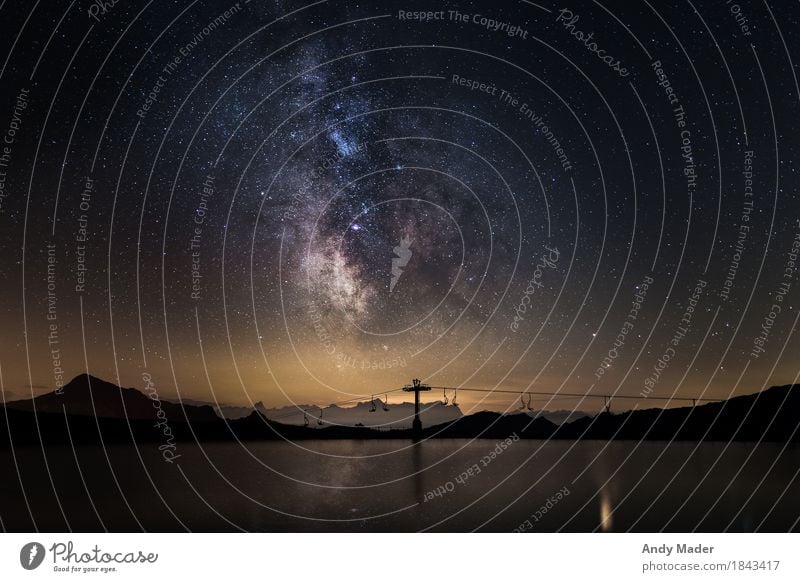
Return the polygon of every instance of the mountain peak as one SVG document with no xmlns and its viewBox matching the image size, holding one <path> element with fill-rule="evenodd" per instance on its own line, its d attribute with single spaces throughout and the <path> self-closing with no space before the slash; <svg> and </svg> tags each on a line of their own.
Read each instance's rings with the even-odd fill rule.
<svg viewBox="0 0 800 582">
<path fill-rule="evenodd" d="M 86 373 L 82 373 L 74 377 L 71 381 L 64 385 L 61 392 L 71 392 L 80 390 L 81 391 L 91 387 L 93 389 L 110 387 L 115 389 L 119 389 L 117 386 L 106 381 Z"/>
<path fill-rule="evenodd" d="M 144 393 L 134 388 L 124 388 L 85 373 L 75 377 L 60 390 L 48 393 L 29 400 L 17 401 L 12 404 L 15 409 L 33 410 L 39 412 L 101 417 L 151 420 L 156 418 L 156 410 L 150 397 Z M 169 418 L 177 420 L 188 417 L 192 419 L 202 420 L 217 419 L 216 413 L 209 405 L 197 406 L 176 404 L 162 399 L 161 406 Z"/>
</svg>

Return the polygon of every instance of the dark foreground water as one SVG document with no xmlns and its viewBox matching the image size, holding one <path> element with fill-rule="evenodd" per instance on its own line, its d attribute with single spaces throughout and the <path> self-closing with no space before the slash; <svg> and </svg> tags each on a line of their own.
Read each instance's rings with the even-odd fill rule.
<svg viewBox="0 0 800 582">
<path fill-rule="evenodd" d="M 259 531 L 510 531 L 521 527 L 530 531 L 755 531 L 785 531 L 797 529 L 800 516 L 800 450 L 797 446 L 708 443 L 564 442 L 518 441 L 492 457 L 497 441 L 437 440 L 414 446 L 405 441 L 312 441 L 296 444 L 267 442 L 238 444 L 178 445 L 179 460 L 169 465 L 153 446 L 131 447 L 48 447 L 45 462 L 41 449 L 27 448 L 0 451 L 0 519 L 5 530 L 86 531 L 235 531 L 239 529 Z"/>
</svg>

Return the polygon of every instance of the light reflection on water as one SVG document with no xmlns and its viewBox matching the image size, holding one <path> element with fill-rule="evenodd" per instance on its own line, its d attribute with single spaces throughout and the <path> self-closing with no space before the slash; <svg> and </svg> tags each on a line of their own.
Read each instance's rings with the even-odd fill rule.
<svg viewBox="0 0 800 582">
<path fill-rule="evenodd" d="M 599 518 L 600 520 L 600 529 L 605 532 L 613 531 L 613 522 L 611 502 L 607 491 L 603 490 L 601 493 L 599 506 L 600 512 Z"/>
<path fill-rule="evenodd" d="M 717 531 L 788 530 L 800 513 L 800 488 L 793 478 L 800 465 L 800 451 L 793 445 L 780 455 L 781 445 L 760 445 L 747 462 L 754 445 L 703 443 L 692 456 L 695 443 L 575 442 L 518 441 L 491 457 L 498 441 L 435 440 L 410 446 L 407 441 L 304 441 L 304 449 L 280 442 L 248 443 L 249 452 L 232 443 L 215 443 L 202 446 L 180 443 L 180 468 L 163 462 L 155 447 L 143 445 L 141 451 L 154 488 L 130 447 L 109 448 L 115 475 L 108 471 L 103 451 L 95 446 L 78 448 L 78 458 L 94 502 L 92 507 L 69 449 L 48 448 L 49 468 L 73 530 L 102 530 L 97 513 L 109 530 L 139 530 L 116 485 L 115 476 L 133 512 L 145 528 L 152 531 L 182 531 L 178 518 L 189 529 L 203 531 L 242 529 L 264 531 L 512 531 L 528 519 L 531 531 L 657 531 L 665 527 L 672 531 Z M 38 528 L 62 532 L 66 528 L 37 449 L 16 450 Z M 34 529 L 19 489 L 7 478 L 0 493 L 0 513 L 8 530 Z M 15 474 L 9 451 L 0 451 L 0 467 L 6 475 Z M 547 504 L 567 486 L 569 494 Z"/>
</svg>

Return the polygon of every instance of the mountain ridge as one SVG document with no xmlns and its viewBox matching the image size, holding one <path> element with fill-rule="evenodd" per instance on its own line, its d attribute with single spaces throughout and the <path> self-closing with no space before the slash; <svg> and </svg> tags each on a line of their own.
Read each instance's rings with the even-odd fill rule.
<svg viewBox="0 0 800 582">
<path fill-rule="evenodd" d="M 153 398 L 134 388 L 123 388 L 83 373 L 66 385 L 61 393 L 52 392 L 29 400 L 6 403 L 0 416 L 0 444 L 24 442 L 107 442 L 150 441 L 162 439 L 157 418 L 164 417 L 176 439 L 206 441 L 220 440 L 410 438 L 413 431 L 403 428 L 334 425 L 325 420 L 322 426 L 308 427 L 282 423 L 258 410 L 240 418 L 231 420 L 220 418 L 211 406 L 174 403 Z M 511 414 L 483 411 L 425 427 L 420 436 L 424 438 L 503 438 L 513 435 L 528 439 L 675 440 L 720 440 L 797 442 L 800 423 L 800 385 L 774 386 L 757 393 L 692 407 L 639 409 L 579 418 L 559 425 L 543 417 L 517 412 Z"/>
</svg>

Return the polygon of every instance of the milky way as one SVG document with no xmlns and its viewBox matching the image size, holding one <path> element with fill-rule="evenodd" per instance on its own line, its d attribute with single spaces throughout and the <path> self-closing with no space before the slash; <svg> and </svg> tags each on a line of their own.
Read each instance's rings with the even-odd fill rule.
<svg viewBox="0 0 800 582">
<path fill-rule="evenodd" d="M 2 160 L 2 256 L 4 327 L 0 349 L 4 386 L 19 392 L 49 389 L 85 370 L 125 385 L 140 386 L 143 373 L 151 374 L 164 394 L 239 403 L 329 403 L 398 388 L 415 376 L 438 385 L 626 394 L 652 398 L 672 395 L 725 397 L 795 380 L 796 271 L 798 221 L 796 120 L 800 93 L 790 61 L 798 19 L 796 8 L 748 6 L 746 20 L 722 3 L 617 6 L 471 3 L 445 8 L 389 2 L 192 4 L 119 2 L 102 10 L 76 6 L 29 13 L 27 5 L 3 6 L 4 44 L 2 130 L 8 141 Z M 517 397 L 465 395 L 463 404 L 507 410 Z M 545 406 L 593 408 L 597 403 L 563 399 Z"/>
</svg>

